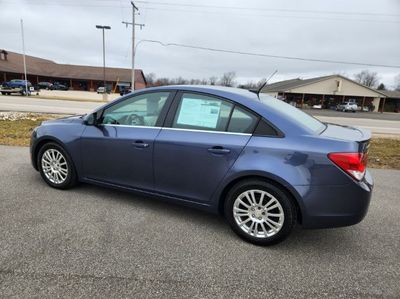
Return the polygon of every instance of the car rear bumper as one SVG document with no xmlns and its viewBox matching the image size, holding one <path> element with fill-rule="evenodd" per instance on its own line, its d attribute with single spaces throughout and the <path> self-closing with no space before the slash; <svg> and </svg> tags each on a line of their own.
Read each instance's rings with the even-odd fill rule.
<svg viewBox="0 0 400 299">
<path fill-rule="evenodd" d="M 363 220 L 368 211 L 373 187 L 373 180 L 368 170 L 363 181 L 351 183 L 347 185 L 333 186 L 301 186 L 296 187 L 297 191 L 302 195 L 302 226 L 305 228 L 324 228 L 348 226 L 356 224 Z"/>
</svg>

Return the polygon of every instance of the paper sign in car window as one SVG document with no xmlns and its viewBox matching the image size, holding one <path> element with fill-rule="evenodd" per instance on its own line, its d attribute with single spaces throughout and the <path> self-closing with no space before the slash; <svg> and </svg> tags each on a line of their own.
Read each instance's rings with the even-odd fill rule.
<svg viewBox="0 0 400 299">
<path fill-rule="evenodd" d="M 221 102 L 217 100 L 208 100 L 188 98 L 183 98 L 182 101 L 180 111 L 177 122 L 177 124 L 183 125 L 187 125 L 199 127 L 212 128 L 216 129 L 220 111 Z"/>
</svg>

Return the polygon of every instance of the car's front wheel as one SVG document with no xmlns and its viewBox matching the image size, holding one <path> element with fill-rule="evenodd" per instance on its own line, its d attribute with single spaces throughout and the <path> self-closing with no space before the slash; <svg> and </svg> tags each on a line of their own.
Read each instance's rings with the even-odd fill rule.
<svg viewBox="0 0 400 299">
<path fill-rule="evenodd" d="M 65 150 L 59 145 L 55 143 L 47 143 L 39 150 L 37 163 L 38 163 L 40 173 L 45 182 L 52 187 L 59 189 L 66 189 L 71 187 L 75 185 L 77 180 L 76 175 L 75 169 L 72 161 Z"/>
<path fill-rule="evenodd" d="M 227 220 L 234 231 L 243 239 L 251 243 L 258 245 L 272 245 L 283 241 L 290 233 L 296 223 L 296 208 L 286 193 L 280 188 L 273 184 L 259 180 L 247 180 L 241 182 L 233 187 L 228 194 L 225 203 L 224 212 Z"/>
</svg>

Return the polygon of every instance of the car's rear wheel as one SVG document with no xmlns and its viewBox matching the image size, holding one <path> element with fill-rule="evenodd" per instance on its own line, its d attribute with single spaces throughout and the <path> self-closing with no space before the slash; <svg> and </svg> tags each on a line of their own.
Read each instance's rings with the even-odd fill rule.
<svg viewBox="0 0 400 299">
<path fill-rule="evenodd" d="M 39 168 L 40 173 L 45 182 L 52 187 L 59 189 L 67 189 L 72 187 L 77 183 L 76 172 L 73 163 L 66 151 L 59 145 L 55 143 L 47 143 L 39 150 L 37 163 Z"/>
<path fill-rule="evenodd" d="M 247 180 L 241 182 L 233 187 L 227 195 L 225 202 L 224 212 L 227 220 L 234 231 L 243 239 L 251 243 L 258 245 L 270 245 L 278 243 L 284 240 L 290 233 L 296 223 L 296 208 L 289 197 L 282 189 L 273 184 L 259 180 Z"/>
</svg>

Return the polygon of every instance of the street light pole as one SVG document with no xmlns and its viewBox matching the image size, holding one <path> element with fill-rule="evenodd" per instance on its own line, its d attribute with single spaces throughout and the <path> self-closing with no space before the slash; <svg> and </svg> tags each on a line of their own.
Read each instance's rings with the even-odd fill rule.
<svg viewBox="0 0 400 299">
<path fill-rule="evenodd" d="M 28 92 L 27 75 L 26 65 L 25 50 L 24 32 L 23 20 L 22 19 L 20 20 L 21 28 L 22 41 L 23 57 L 23 64 L 24 70 L 25 88 L 25 95 L 28 96 Z"/>
<path fill-rule="evenodd" d="M 105 29 L 111 29 L 111 27 L 109 26 L 96 25 L 97 30 L 98 29 L 102 29 L 103 45 L 103 88 L 104 86 L 103 99 L 105 101 L 107 101 L 107 92 L 106 83 L 105 66 Z"/>
</svg>

